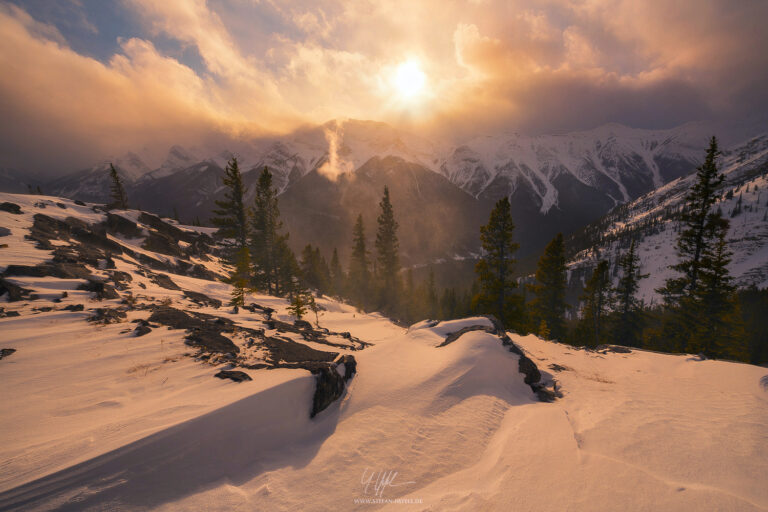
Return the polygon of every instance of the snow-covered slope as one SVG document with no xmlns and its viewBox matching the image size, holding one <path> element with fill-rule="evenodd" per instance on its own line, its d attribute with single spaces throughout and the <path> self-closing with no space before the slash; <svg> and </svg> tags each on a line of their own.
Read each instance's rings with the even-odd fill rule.
<svg viewBox="0 0 768 512">
<path fill-rule="evenodd" d="M 257 294 L 247 298 L 260 306 L 237 311 L 217 305 L 229 298 L 230 287 L 199 271 L 194 278 L 181 268 L 196 261 L 212 274 L 223 271 L 211 243 L 206 254 L 193 229 L 128 211 L 106 212 L 58 198 L 0 193 L 0 202 L 14 202 L 22 212 L 0 211 L 0 224 L 11 232 L 0 238 L 3 283 L 29 289 L 22 301 L 1 297 L 0 344 L 0 362 L 3 396 L 0 407 L 0 510 L 387 510 L 768 510 L 768 492 L 763 477 L 768 469 L 768 380 L 764 367 L 647 352 L 583 351 L 530 336 L 505 338 L 489 319 L 480 317 L 442 322 L 423 321 L 404 330 L 377 314 L 364 314 L 326 297 L 318 299 L 321 330 L 292 329 L 285 300 Z M 337 400 L 310 419 L 320 382 L 337 382 L 332 375 L 314 376 L 306 368 L 322 367 L 347 376 L 353 360 L 357 369 Z M 540 402 L 526 381 L 537 365 L 554 402 Z M 212 331 L 238 348 L 234 356 L 199 345 Z M 79 262 L 89 275 L 62 276 L 60 272 L 79 272 L 77 264 L 61 260 L 73 250 L 92 260 Z M 331 366 L 305 357 L 330 351 L 349 357 Z M 242 382 L 212 378 L 222 370 L 238 370 L 252 379 Z M 178 228 L 176 249 L 156 239 Z M 305 367 L 292 366 L 291 355 L 303 353 Z M 78 288 L 99 278 L 111 286 Z M 118 321 L 86 321 L 94 316 Z M 526 358 L 509 349 L 522 347 Z M 91 254 L 81 240 L 91 240 Z M 125 318 L 104 311 L 124 311 Z"/>
<path fill-rule="evenodd" d="M 627 250 L 631 239 L 636 239 L 643 269 L 650 276 L 641 282 L 640 295 L 648 304 L 658 300 L 655 290 L 674 273 L 668 267 L 678 261 L 675 251 L 677 235 L 676 217 L 695 178 L 695 172 L 685 177 L 678 179 L 612 211 L 600 220 L 574 235 L 568 242 L 572 248 L 580 249 L 569 262 L 573 279 L 581 281 L 599 259 L 609 259 L 615 267 L 620 253 Z M 751 139 L 724 152 L 718 164 L 726 179 L 719 192 L 720 198 L 715 205 L 731 222 L 727 240 L 733 255 L 730 270 L 739 286 L 768 286 L 768 134 Z"/>
</svg>

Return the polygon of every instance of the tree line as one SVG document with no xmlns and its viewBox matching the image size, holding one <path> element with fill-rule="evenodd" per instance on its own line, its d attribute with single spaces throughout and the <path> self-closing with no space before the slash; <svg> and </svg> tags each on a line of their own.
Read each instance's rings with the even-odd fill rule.
<svg viewBox="0 0 768 512">
<path fill-rule="evenodd" d="M 212 220 L 222 235 L 233 242 L 228 256 L 232 265 L 233 305 L 244 304 L 245 293 L 252 290 L 290 298 L 292 312 L 299 318 L 316 307 L 313 295 L 325 294 L 342 299 L 365 311 L 378 311 L 406 325 L 425 318 L 445 319 L 477 314 L 494 314 L 507 328 L 523 334 L 533 333 L 550 340 L 590 347 L 610 343 L 742 360 L 753 359 L 750 338 L 755 331 L 744 323 L 740 298 L 727 267 L 731 256 L 726 239 L 729 223 L 720 211 L 713 211 L 718 187 L 724 178 L 717 168 L 718 146 L 714 136 L 678 217 L 681 224 L 676 247 L 678 262 L 671 267 L 676 273 L 657 292 L 665 299 L 662 305 L 650 310 L 636 297 L 643 275 L 634 239 L 618 260 L 619 280 L 614 287 L 608 261 L 598 261 L 584 285 L 577 308 L 571 308 L 566 301 L 567 275 L 565 238 L 559 233 L 547 246 L 539 260 L 533 284 L 522 284 L 515 272 L 517 244 L 514 239 L 515 227 L 508 198 L 497 201 L 486 224 L 480 228 L 482 254 L 475 268 L 477 279 L 470 289 L 436 288 L 434 272 L 430 269 L 425 279 L 414 283 L 413 270 L 401 268 L 397 235 L 398 225 L 387 186 L 382 192 L 372 249 L 361 214 L 357 217 L 351 235 L 350 256 L 345 269 L 335 248 L 329 262 L 317 247 L 307 244 L 297 259 L 288 244 L 289 235 L 283 231 L 271 173 L 266 167 L 259 177 L 253 206 L 245 205 L 243 183 L 236 158 L 228 163 L 223 181 L 227 191 Z M 765 299 L 759 294 L 750 298 L 753 317 Z"/>
</svg>

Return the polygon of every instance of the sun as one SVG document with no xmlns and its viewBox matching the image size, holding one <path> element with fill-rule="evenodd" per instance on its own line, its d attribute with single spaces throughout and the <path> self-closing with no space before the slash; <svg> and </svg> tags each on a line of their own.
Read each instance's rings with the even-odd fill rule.
<svg viewBox="0 0 768 512">
<path fill-rule="evenodd" d="M 406 99 L 410 99 L 415 97 L 424 90 L 426 83 L 426 76 L 421 69 L 420 64 L 417 60 L 409 60 L 402 63 L 397 67 L 393 79 L 393 83 L 396 89 L 401 96 Z"/>
</svg>

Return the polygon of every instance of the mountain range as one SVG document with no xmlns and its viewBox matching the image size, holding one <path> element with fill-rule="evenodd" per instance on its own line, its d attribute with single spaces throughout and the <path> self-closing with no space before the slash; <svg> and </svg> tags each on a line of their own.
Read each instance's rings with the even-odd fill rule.
<svg viewBox="0 0 768 512">
<path fill-rule="evenodd" d="M 473 258 L 479 251 L 479 226 L 485 223 L 493 203 L 506 195 L 510 200 L 521 257 L 537 253 L 557 232 L 571 233 L 599 219 L 613 208 L 634 200 L 692 172 L 703 155 L 711 127 L 703 123 L 691 123 L 668 130 L 643 130 L 610 123 L 593 130 L 557 135 L 529 136 L 511 133 L 479 137 L 458 143 L 434 142 L 379 122 L 348 120 L 303 128 L 286 135 L 243 142 L 231 150 L 173 146 L 161 166 L 151 170 L 135 152 L 105 160 L 91 168 L 41 183 L 46 193 L 93 202 L 107 202 L 109 190 L 108 165 L 112 161 L 122 175 L 132 206 L 170 217 L 175 211 L 183 221 L 206 223 L 216 199 L 223 195 L 221 176 L 228 160 L 237 155 L 247 188 L 246 199 L 251 204 L 258 174 L 266 165 L 273 174 L 280 200 L 281 213 L 295 249 L 312 242 L 328 254 L 337 247 L 343 259 L 348 255 L 353 221 L 361 213 L 372 237 L 382 187 L 389 186 L 399 225 L 404 265 L 421 265 L 439 260 Z M 20 176 L 0 179 L 2 190 L 19 189 Z"/>
</svg>

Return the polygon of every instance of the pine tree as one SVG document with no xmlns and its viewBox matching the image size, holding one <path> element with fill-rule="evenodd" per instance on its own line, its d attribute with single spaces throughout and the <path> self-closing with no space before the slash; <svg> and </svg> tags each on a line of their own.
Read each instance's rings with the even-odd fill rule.
<svg viewBox="0 0 768 512">
<path fill-rule="evenodd" d="M 331 294 L 338 296 L 343 295 L 345 291 L 345 275 L 340 263 L 337 249 L 334 248 L 329 269 L 331 285 L 330 290 Z"/>
<path fill-rule="evenodd" d="M 565 313 L 567 305 L 565 300 L 566 280 L 566 261 L 563 235 L 559 232 L 554 239 L 548 244 L 538 263 L 536 274 L 536 283 L 531 288 L 535 296 L 531 303 L 533 325 L 540 325 L 543 321 L 549 332 L 551 339 L 563 341 L 565 337 Z"/>
<path fill-rule="evenodd" d="M 455 288 L 444 288 L 440 301 L 440 319 L 452 319 L 457 318 L 460 316 L 458 299 Z"/>
<path fill-rule="evenodd" d="M 636 245 L 633 239 L 628 252 L 619 258 L 619 266 L 622 275 L 615 290 L 617 302 L 617 314 L 615 326 L 613 330 L 613 337 L 617 343 L 637 347 L 641 346 L 642 320 L 641 306 L 636 296 L 639 286 L 639 281 L 649 276 L 641 273 L 639 257 L 636 252 Z"/>
<path fill-rule="evenodd" d="M 268 293 L 278 295 L 288 290 L 292 277 L 291 273 L 298 267 L 295 263 L 295 257 L 287 244 L 288 235 L 281 235 L 279 231 L 282 227 L 279 215 L 278 201 L 272 185 L 272 175 L 266 166 L 258 178 L 252 218 L 252 227 L 251 250 L 257 286 Z"/>
<path fill-rule="evenodd" d="M 250 254 L 247 247 L 242 247 L 237 251 L 235 267 L 229 277 L 229 281 L 233 286 L 231 297 L 230 305 L 237 306 L 243 306 L 245 303 L 245 297 L 252 272 L 250 266 Z"/>
<path fill-rule="evenodd" d="M 708 246 L 704 249 L 700 271 L 700 282 L 695 291 L 691 306 L 692 323 L 694 327 L 687 341 L 686 350 L 690 353 L 702 353 L 708 357 L 723 357 L 747 361 L 748 357 L 745 334 L 735 287 L 727 267 L 731 260 L 732 253 L 728 248 L 725 238 L 727 234 L 729 222 L 722 218 L 713 218 L 708 222 L 709 236 L 717 241 L 712 246 Z"/>
<path fill-rule="evenodd" d="M 439 311 L 439 302 L 436 288 L 434 272 L 431 267 L 426 285 L 426 297 L 427 314 L 430 319 L 437 319 Z"/>
<path fill-rule="evenodd" d="M 359 215 L 353 229 L 353 246 L 349 264 L 348 279 L 349 294 L 355 306 L 361 309 L 368 304 L 370 299 L 368 295 L 370 290 L 370 264 L 368 255 L 368 251 L 366 247 L 365 232 L 362 215 Z"/>
<path fill-rule="evenodd" d="M 244 187 L 237 160 L 234 156 L 227 164 L 222 182 L 226 189 L 223 200 L 214 200 L 217 207 L 213 212 L 216 216 L 211 219 L 212 224 L 219 228 L 218 232 L 223 238 L 235 239 L 233 254 L 238 254 L 248 243 L 248 228 L 246 210 L 244 203 Z"/>
<path fill-rule="evenodd" d="M 110 163 L 110 172 L 109 170 L 111 181 L 111 200 L 110 207 L 123 210 L 128 209 L 127 197 L 120 177 L 116 169 L 112 163 Z M 39 187 L 37 192 L 41 193 Z"/>
<path fill-rule="evenodd" d="M 294 293 L 292 298 L 287 309 L 297 320 L 302 320 L 303 316 L 307 313 L 307 306 L 310 304 L 307 298 L 307 294 L 304 290 Z"/>
<path fill-rule="evenodd" d="M 513 240 L 514 228 L 509 200 L 505 197 L 497 202 L 490 215 L 488 224 L 481 227 L 481 237 L 483 256 L 476 265 L 475 269 L 479 279 L 480 291 L 473 301 L 475 307 L 481 312 L 494 314 L 501 323 L 508 327 L 519 325 L 521 313 L 520 297 L 513 294 L 517 285 L 513 276 L 515 261 L 514 255 L 519 246 Z"/>
<path fill-rule="evenodd" d="M 707 223 L 710 218 L 710 210 L 717 200 L 716 188 L 724 181 L 724 177 L 718 170 L 716 161 L 720 153 L 718 149 L 716 137 L 712 137 L 704 162 L 697 170 L 696 181 L 686 196 L 684 208 L 680 218 L 683 229 L 678 236 L 677 247 L 677 254 L 680 262 L 671 267 L 682 275 L 681 277 L 668 279 L 664 288 L 658 290 L 664 297 L 666 304 L 671 307 L 678 306 L 684 297 L 691 297 L 695 291 L 698 284 L 702 254 L 707 244 L 713 242 L 705 236 L 709 231 Z"/>
<path fill-rule="evenodd" d="M 273 276 L 272 281 L 274 294 L 280 296 L 289 295 L 295 293 L 300 287 L 300 283 L 298 277 L 300 273 L 300 269 L 294 253 L 288 244 L 288 234 L 277 236 L 276 245 L 272 253 L 273 261 Z"/>
<path fill-rule="evenodd" d="M 302 251 L 301 265 L 301 274 L 304 285 L 311 289 L 317 290 L 322 293 L 327 292 L 330 285 L 330 272 L 327 263 L 321 254 L 319 248 L 313 248 L 312 244 L 307 244 Z"/>
<path fill-rule="evenodd" d="M 383 198 L 379 204 L 381 211 L 377 220 L 378 226 L 375 244 L 377 255 L 377 277 L 381 285 L 381 297 L 380 306 L 386 311 L 391 311 L 396 306 L 398 282 L 398 274 L 400 269 L 399 254 L 399 244 L 397 236 L 398 225 L 395 219 L 392 205 L 390 199 L 388 187 L 384 186 Z"/>
<path fill-rule="evenodd" d="M 582 305 L 582 314 L 577 331 L 577 336 L 585 345 L 593 347 L 605 342 L 608 334 L 604 328 L 604 321 L 612 303 L 612 292 L 608 261 L 603 260 L 598 263 L 586 285 L 580 298 Z"/>
</svg>

